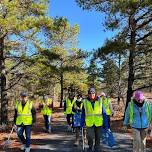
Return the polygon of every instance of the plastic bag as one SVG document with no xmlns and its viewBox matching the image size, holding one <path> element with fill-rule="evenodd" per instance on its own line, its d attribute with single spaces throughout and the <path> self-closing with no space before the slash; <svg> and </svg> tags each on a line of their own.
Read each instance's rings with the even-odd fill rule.
<svg viewBox="0 0 152 152">
<path fill-rule="evenodd" d="M 101 131 L 101 139 L 102 143 L 108 145 L 106 146 L 113 147 L 115 144 L 116 146 L 116 141 L 113 135 L 113 134 L 110 129 L 106 129 L 102 128 Z"/>
<path fill-rule="evenodd" d="M 73 117 L 73 127 L 77 127 L 81 126 L 80 122 L 81 124 L 81 112 L 78 112 L 74 114 Z"/>
</svg>

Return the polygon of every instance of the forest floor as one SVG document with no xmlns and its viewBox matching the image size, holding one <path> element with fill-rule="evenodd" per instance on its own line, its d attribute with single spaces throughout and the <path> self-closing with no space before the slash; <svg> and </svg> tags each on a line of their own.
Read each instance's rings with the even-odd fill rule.
<svg viewBox="0 0 152 152">
<path fill-rule="evenodd" d="M 63 109 L 62 108 L 58 108 L 59 104 L 55 104 L 54 112 L 52 118 L 52 133 L 50 134 L 44 132 L 43 127 L 44 127 L 42 115 L 38 112 L 37 115 L 37 120 L 36 124 L 33 128 L 32 130 L 31 147 L 31 152 L 48 152 L 52 151 L 57 152 L 81 152 L 82 150 L 82 144 L 79 145 L 79 147 L 74 147 L 73 145 L 75 137 L 75 134 L 71 132 L 67 132 L 66 129 L 66 121 L 63 113 Z M 117 145 L 112 148 L 110 148 L 106 146 L 101 144 L 101 146 L 102 152 L 131 152 L 132 150 L 132 144 L 131 129 L 128 129 L 126 133 L 122 130 L 124 105 L 121 103 L 119 106 L 116 102 L 114 103 L 113 101 L 113 105 L 115 112 L 116 110 L 116 114 L 111 120 L 111 128 L 113 132 Z M 10 128 L 7 128 L 7 131 L 2 131 L 1 129 L 0 136 L 0 152 L 21 152 L 20 148 L 21 144 L 20 144 L 15 132 L 12 134 L 11 139 L 10 145 L 3 149 L 3 145 L 2 147 L 3 142 L 7 140 L 8 135 L 10 131 Z M 146 151 L 150 152 L 152 148 L 152 140 L 148 136 L 147 140 L 147 144 L 148 150 Z"/>
</svg>

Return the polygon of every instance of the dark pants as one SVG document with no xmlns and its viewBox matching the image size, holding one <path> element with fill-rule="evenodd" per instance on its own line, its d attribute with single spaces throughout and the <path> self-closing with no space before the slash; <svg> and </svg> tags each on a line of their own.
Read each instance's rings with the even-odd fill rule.
<svg viewBox="0 0 152 152">
<path fill-rule="evenodd" d="M 76 141 L 79 141 L 80 139 L 80 127 L 75 127 L 76 135 Z"/>
<path fill-rule="evenodd" d="M 30 125 L 23 126 L 25 125 L 21 126 L 17 126 L 17 134 L 22 144 L 25 144 L 27 148 L 30 147 L 31 139 L 31 130 L 32 126 Z M 24 137 L 23 133 L 24 135 L 24 130 L 25 132 L 25 137 Z"/>
<path fill-rule="evenodd" d="M 108 126 L 110 129 L 110 115 L 106 115 L 107 117 Z"/>
<path fill-rule="evenodd" d="M 100 148 L 100 138 L 101 134 L 100 136 L 101 132 L 101 126 L 99 127 L 94 126 L 92 127 L 88 127 L 87 130 L 87 136 L 89 148 L 92 149 L 93 147 L 93 140 L 95 136 L 95 143 L 94 148 L 95 150 L 99 150 Z"/>
<path fill-rule="evenodd" d="M 48 131 L 51 130 L 51 115 L 43 115 L 45 124 L 46 131 L 47 129 Z"/>
<path fill-rule="evenodd" d="M 73 114 L 67 114 L 66 120 L 67 118 L 67 123 L 68 125 L 72 125 L 73 127 Z"/>
</svg>

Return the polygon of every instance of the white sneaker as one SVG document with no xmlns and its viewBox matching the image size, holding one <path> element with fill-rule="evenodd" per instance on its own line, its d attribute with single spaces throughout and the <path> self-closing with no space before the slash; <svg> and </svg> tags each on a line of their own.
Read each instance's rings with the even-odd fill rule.
<svg viewBox="0 0 152 152">
<path fill-rule="evenodd" d="M 25 149 L 25 152 L 30 152 L 30 147 L 29 147 Z"/>
<path fill-rule="evenodd" d="M 20 149 L 21 149 L 23 152 L 26 148 L 25 144 L 23 144 Z"/>
</svg>

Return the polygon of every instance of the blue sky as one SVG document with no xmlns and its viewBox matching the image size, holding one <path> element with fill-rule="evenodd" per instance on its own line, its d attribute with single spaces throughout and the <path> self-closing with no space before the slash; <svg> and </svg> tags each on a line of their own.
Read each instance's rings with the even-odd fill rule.
<svg viewBox="0 0 152 152">
<path fill-rule="evenodd" d="M 80 27 L 80 33 L 78 38 L 79 42 L 79 43 L 78 47 L 84 50 L 88 51 L 92 51 L 92 50 L 102 46 L 103 45 L 106 38 L 109 38 L 113 36 L 115 34 L 112 32 L 104 31 L 104 26 L 103 28 L 102 23 L 104 20 L 104 15 L 98 12 L 92 11 L 83 10 L 76 4 L 75 0 L 51 0 L 49 7 L 49 16 L 54 17 L 58 16 L 62 16 L 66 17 L 69 21 L 71 25 L 78 24 Z"/>
</svg>

